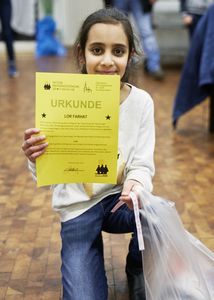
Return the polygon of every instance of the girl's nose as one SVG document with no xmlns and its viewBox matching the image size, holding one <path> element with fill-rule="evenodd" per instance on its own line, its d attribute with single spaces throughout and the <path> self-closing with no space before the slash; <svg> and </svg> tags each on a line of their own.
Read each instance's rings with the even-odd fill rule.
<svg viewBox="0 0 214 300">
<path fill-rule="evenodd" d="M 106 66 L 110 66 L 114 64 L 114 62 L 111 54 L 109 53 L 105 53 L 102 58 L 101 64 Z"/>
</svg>

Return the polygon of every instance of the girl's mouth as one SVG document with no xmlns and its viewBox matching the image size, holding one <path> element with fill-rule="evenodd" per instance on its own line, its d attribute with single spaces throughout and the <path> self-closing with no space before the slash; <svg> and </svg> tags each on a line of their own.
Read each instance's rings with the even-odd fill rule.
<svg viewBox="0 0 214 300">
<path fill-rule="evenodd" d="M 115 71 L 107 71 L 103 70 L 105 71 L 99 71 L 96 73 L 103 75 L 115 75 L 118 73 Z"/>
</svg>

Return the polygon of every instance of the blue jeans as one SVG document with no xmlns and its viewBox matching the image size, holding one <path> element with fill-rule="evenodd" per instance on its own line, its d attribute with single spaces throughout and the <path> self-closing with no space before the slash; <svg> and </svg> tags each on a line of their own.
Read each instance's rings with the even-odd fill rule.
<svg viewBox="0 0 214 300">
<path fill-rule="evenodd" d="M 152 72 L 156 71 L 160 69 L 160 53 L 157 41 L 152 26 L 152 17 L 150 12 L 148 13 L 144 13 L 140 3 L 139 0 L 114 0 L 113 2 L 115 7 L 119 9 L 128 14 L 130 12 L 133 16 L 135 22 L 139 32 L 140 39 L 142 46 L 144 52 L 146 57 L 148 71 Z"/>
<path fill-rule="evenodd" d="M 137 237 L 134 217 L 134 213 L 125 204 L 112 214 L 111 210 L 118 201 L 120 194 L 116 194 L 107 197 L 84 213 L 77 217 L 61 224 L 62 251 L 61 252 L 62 265 L 61 270 L 62 274 L 63 294 L 63 300 L 78 300 L 82 299 L 87 300 L 107 300 L 108 296 L 108 290 L 107 281 L 104 266 L 102 231 L 105 231 L 111 233 L 123 233 L 134 232 L 134 233 L 129 246 L 129 260 L 133 261 L 134 265 L 142 267 L 142 257 L 138 247 Z"/>
</svg>

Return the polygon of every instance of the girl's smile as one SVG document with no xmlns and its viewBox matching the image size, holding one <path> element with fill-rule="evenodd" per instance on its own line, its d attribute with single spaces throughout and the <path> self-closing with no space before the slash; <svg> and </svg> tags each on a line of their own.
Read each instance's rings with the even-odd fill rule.
<svg viewBox="0 0 214 300">
<path fill-rule="evenodd" d="M 122 78 L 126 70 L 129 58 L 130 51 L 127 37 L 121 24 L 112 24 L 98 23 L 93 25 L 89 31 L 85 49 L 84 58 L 86 66 L 87 74 L 119 75 L 121 79 Z"/>
</svg>

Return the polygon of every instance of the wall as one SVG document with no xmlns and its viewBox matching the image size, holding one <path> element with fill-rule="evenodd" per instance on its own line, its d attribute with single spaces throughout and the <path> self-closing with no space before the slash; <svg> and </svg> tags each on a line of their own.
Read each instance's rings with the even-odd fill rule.
<svg viewBox="0 0 214 300">
<path fill-rule="evenodd" d="M 154 9 L 154 16 L 155 30 L 157 38 L 161 53 L 162 62 L 168 64 L 182 64 L 185 58 L 189 45 L 189 41 L 187 29 L 183 26 L 180 10 L 180 0 L 160 0 L 155 3 Z"/>
<path fill-rule="evenodd" d="M 54 10 L 54 17 L 57 23 L 57 33 L 61 41 L 67 46 L 71 46 L 74 42 L 78 33 L 78 31 L 83 20 L 88 14 L 94 11 L 103 7 L 103 0 L 91 0 L 87 1 L 83 0 L 53 0 Z M 35 46 L 35 41 L 16 41 L 15 44 L 15 48 L 17 52 L 34 52 Z M 0 54 L 5 55 L 5 45 L 1 40 L 0 45 Z M 43 10 L 40 2 L 39 9 L 39 16 L 40 18 L 44 16 Z M 24 1 L 30 1 L 26 0 Z"/>
<path fill-rule="evenodd" d="M 88 1 L 82 0 L 55 0 L 54 15 L 57 22 L 58 31 L 61 39 L 64 44 L 68 46 L 72 45 L 74 42 L 78 33 L 81 24 L 87 15 L 94 11 L 103 7 L 103 0 L 92 0 Z"/>
</svg>

